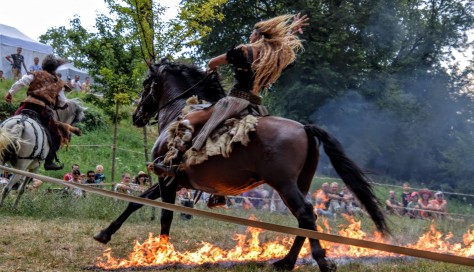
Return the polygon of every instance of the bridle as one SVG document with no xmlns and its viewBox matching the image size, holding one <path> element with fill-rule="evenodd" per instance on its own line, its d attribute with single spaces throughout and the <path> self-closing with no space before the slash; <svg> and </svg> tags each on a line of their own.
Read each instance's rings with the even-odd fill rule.
<svg viewBox="0 0 474 272">
<path fill-rule="evenodd" d="M 153 125 L 159 122 L 157 120 L 158 118 L 158 113 L 162 110 L 170 105 L 177 100 L 188 94 L 192 90 L 203 82 L 208 81 L 215 72 L 208 74 L 196 83 L 181 93 L 172 98 L 168 99 L 168 101 L 159 107 L 151 114 L 150 115 L 150 119 L 147 123 L 150 125 Z M 154 86 L 158 83 L 156 83 L 155 79 L 153 79 L 150 85 L 150 92 L 144 97 L 142 101 L 148 100 L 150 96 L 152 100 L 152 101 L 156 103 L 157 99 L 154 93 Z M 155 119 L 155 121 L 151 121 L 151 119 Z M 140 109 L 141 113 L 142 109 Z"/>
</svg>

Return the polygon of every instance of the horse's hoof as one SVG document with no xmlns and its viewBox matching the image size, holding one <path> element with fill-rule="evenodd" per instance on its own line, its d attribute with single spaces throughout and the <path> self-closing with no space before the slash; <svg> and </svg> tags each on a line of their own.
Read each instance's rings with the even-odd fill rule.
<svg viewBox="0 0 474 272">
<path fill-rule="evenodd" d="M 111 239 L 111 235 L 107 234 L 104 230 L 101 231 L 92 237 L 95 239 L 95 240 L 103 244 L 107 244 Z"/>
<path fill-rule="evenodd" d="M 337 267 L 336 263 L 330 260 L 324 259 L 318 259 L 317 262 L 321 272 L 335 272 L 337 271 Z"/>
<path fill-rule="evenodd" d="M 276 270 L 281 271 L 290 271 L 294 269 L 295 264 L 293 262 L 293 264 L 285 259 L 280 259 L 282 260 L 276 261 L 277 262 L 273 263 L 273 266 Z"/>
</svg>

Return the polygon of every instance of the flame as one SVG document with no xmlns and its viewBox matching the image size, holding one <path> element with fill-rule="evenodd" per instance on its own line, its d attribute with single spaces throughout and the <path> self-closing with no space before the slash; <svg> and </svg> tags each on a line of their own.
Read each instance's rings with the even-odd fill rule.
<svg viewBox="0 0 474 272">
<path fill-rule="evenodd" d="M 274 241 L 261 244 L 260 237 L 264 230 L 258 228 L 248 227 L 245 234 L 235 234 L 233 238 L 236 242 L 235 247 L 229 250 L 222 249 L 206 242 L 201 242 L 199 248 L 194 251 L 186 251 L 182 252 L 175 250 L 174 246 L 168 241 L 168 236 L 155 237 L 150 232 L 147 240 L 140 244 L 136 241 L 132 252 L 127 259 L 113 258 L 110 247 L 104 251 L 103 256 L 96 259 L 96 266 L 103 269 L 112 269 L 136 267 L 145 267 L 175 264 L 190 265 L 200 265 L 206 263 L 232 262 L 263 261 L 282 258 L 287 254 L 293 240 L 289 238 L 278 238 Z M 436 224 L 432 223 L 429 230 L 419 238 L 416 243 L 407 245 L 406 247 L 468 257 L 474 257 L 474 224 L 472 229 L 462 236 L 463 243 L 450 243 L 453 238 L 452 232 L 444 235 L 436 229 Z M 344 257 L 375 257 L 398 256 L 397 254 L 358 247 L 321 241 L 321 246 L 327 250 L 327 256 L 331 258 Z M 361 229 L 361 221 L 356 221 L 352 216 L 344 216 L 349 223 L 346 227 L 341 225 L 338 234 L 346 237 L 383 243 L 389 243 L 378 231 L 369 236 Z M 326 219 L 322 218 L 323 228 L 318 225 L 318 230 L 329 234 L 331 230 Z M 300 253 L 299 258 L 308 257 L 310 253 L 309 242 L 305 244 Z"/>
</svg>

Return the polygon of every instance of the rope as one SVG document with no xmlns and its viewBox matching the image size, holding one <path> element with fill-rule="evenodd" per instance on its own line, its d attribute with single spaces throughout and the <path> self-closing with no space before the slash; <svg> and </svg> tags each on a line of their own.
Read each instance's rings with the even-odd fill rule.
<svg viewBox="0 0 474 272">
<path fill-rule="evenodd" d="M 128 195 L 104 190 L 98 188 L 85 186 L 80 184 L 66 183 L 61 180 L 28 172 L 10 168 L 0 165 L 0 169 L 49 182 L 55 184 L 80 189 L 92 193 L 125 201 L 174 211 L 198 216 L 202 216 L 226 222 L 243 225 L 293 235 L 339 243 L 389 252 L 416 257 L 463 265 L 474 267 L 474 259 L 442 253 L 437 253 L 376 242 L 345 237 L 304 229 L 284 226 L 270 223 L 262 222 L 225 215 L 168 203 Z"/>
</svg>

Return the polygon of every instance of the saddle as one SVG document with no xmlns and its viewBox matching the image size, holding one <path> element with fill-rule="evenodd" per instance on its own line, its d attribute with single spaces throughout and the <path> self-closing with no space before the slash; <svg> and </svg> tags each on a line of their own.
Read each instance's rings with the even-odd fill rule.
<svg viewBox="0 0 474 272">
<path fill-rule="evenodd" d="M 239 143 L 244 146 L 247 146 L 250 141 L 250 133 L 255 131 L 258 123 L 259 117 L 251 114 L 251 112 L 245 110 L 238 115 L 238 116 L 227 119 L 215 128 L 204 140 L 202 147 L 198 150 L 191 148 L 185 152 L 182 161 L 187 167 L 200 164 L 207 160 L 211 156 L 220 155 L 227 159 L 231 154 L 235 143 Z M 200 101 L 195 97 L 191 97 L 187 102 L 186 106 L 183 108 L 181 117 L 193 110 L 205 108 L 211 106 L 204 101 Z M 173 139 L 181 133 L 178 126 L 180 118 L 168 127 L 168 139 Z M 172 157 L 167 156 L 164 161 L 172 161 Z M 198 137 L 200 131 L 196 131 L 196 136 L 194 142 Z"/>
</svg>

